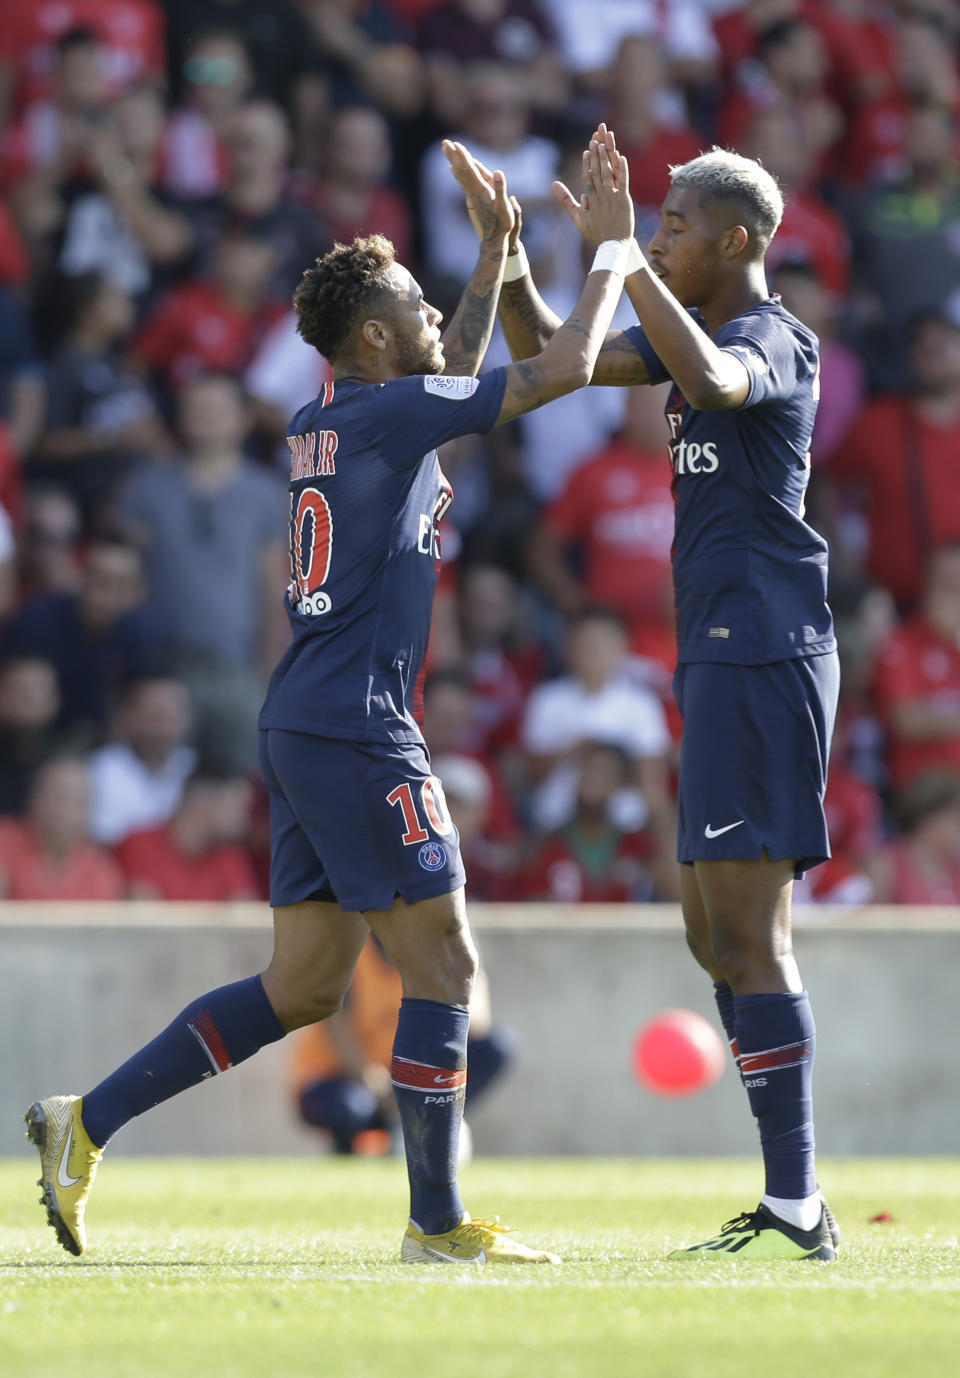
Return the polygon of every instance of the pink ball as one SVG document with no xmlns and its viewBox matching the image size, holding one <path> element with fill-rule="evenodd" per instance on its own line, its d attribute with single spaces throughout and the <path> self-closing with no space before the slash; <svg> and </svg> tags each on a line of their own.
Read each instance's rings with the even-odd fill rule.
<svg viewBox="0 0 960 1378">
<path fill-rule="evenodd" d="M 679 1097 L 694 1094 L 714 1084 L 723 1072 L 727 1058 L 727 1049 L 712 1024 L 695 1012 L 682 1009 L 668 1009 L 660 1013 L 643 1026 L 635 1038 L 632 1051 L 633 1071 L 637 1080 L 650 1091 L 666 1097 Z"/>
</svg>

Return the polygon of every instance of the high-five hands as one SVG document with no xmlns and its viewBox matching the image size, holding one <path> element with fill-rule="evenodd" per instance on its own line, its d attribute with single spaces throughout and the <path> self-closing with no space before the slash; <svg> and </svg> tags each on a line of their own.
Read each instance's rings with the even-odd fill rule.
<svg viewBox="0 0 960 1378">
<path fill-rule="evenodd" d="M 634 209 L 629 187 L 629 170 L 626 158 L 617 150 L 613 133 L 601 122 L 583 155 L 583 191 L 578 201 L 562 181 L 554 181 L 552 187 L 554 194 L 582 235 L 597 245 L 607 239 L 628 239 L 634 235 Z"/>
<path fill-rule="evenodd" d="M 442 146 L 456 180 L 465 193 L 467 209 L 474 227 L 481 239 L 510 236 L 509 248 L 512 253 L 520 231 L 520 207 L 516 198 L 508 195 L 505 176 L 502 171 L 491 171 L 473 157 L 461 143 L 444 139 Z"/>
</svg>

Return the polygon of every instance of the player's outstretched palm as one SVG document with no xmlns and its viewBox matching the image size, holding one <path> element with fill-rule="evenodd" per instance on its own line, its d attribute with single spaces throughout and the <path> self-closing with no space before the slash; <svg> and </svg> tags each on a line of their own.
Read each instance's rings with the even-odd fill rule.
<svg viewBox="0 0 960 1378">
<path fill-rule="evenodd" d="M 467 209 L 473 224 L 481 238 L 491 238 L 514 235 L 519 208 L 515 200 L 508 195 L 505 175 L 499 169 L 491 172 L 474 158 L 463 144 L 444 139 L 442 147 L 455 177 L 465 194 Z"/>
<path fill-rule="evenodd" d="M 554 194 L 583 236 L 595 244 L 611 238 L 620 239 L 632 237 L 634 230 L 634 210 L 629 185 L 629 170 L 626 158 L 616 148 L 611 131 L 601 126 L 583 154 L 583 191 L 578 201 L 564 183 L 556 180 L 552 185 Z"/>
</svg>

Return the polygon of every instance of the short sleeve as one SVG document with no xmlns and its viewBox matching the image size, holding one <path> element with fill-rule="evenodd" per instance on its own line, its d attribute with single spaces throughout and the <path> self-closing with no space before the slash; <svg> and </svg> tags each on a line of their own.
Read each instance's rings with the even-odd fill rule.
<svg viewBox="0 0 960 1378">
<path fill-rule="evenodd" d="M 750 379 L 750 392 L 742 406 L 748 407 L 767 402 L 788 400 L 796 394 L 798 387 L 812 387 L 819 374 L 819 353 L 816 340 L 812 335 L 805 339 L 781 321 L 775 319 L 765 323 L 758 322 L 745 331 L 742 322 L 731 323 L 731 329 L 722 328 L 714 338 L 718 347 L 733 354 L 745 367 Z"/>
<path fill-rule="evenodd" d="M 652 385 L 670 380 L 670 375 L 648 339 L 642 326 L 638 325 L 627 328 L 624 333 L 641 355 L 649 376 L 649 381 Z"/>
<path fill-rule="evenodd" d="M 444 375 L 418 375 L 394 380 L 369 389 L 365 417 L 368 441 L 390 467 L 399 470 L 415 466 L 429 451 L 451 439 L 467 434 L 486 434 L 494 427 L 500 412 L 506 384 L 506 369 L 501 367 L 475 378 Z"/>
</svg>

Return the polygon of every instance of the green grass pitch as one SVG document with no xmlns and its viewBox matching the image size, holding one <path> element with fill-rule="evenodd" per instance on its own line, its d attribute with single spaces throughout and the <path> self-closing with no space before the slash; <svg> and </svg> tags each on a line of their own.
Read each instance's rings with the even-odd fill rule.
<svg viewBox="0 0 960 1378">
<path fill-rule="evenodd" d="M 27 1158 L 0 1161 L 0 1374 L 7 1378 L 360 1378 L 594 1378 L 948 1378 L 960 1372 L 960 1163 L 956 1160 L 864 1160 L 823 1163 L 820 1171 L 844 1233 L 845 1249 L 835 1265 L 665 1262 L 668 1247 L 703 1237 L 757 1198 L 758 1166 L 737 1160 L 481 1160 L 464 1172 L 465 1200 L 477 1216 L 497 1212 L 522 1229 L 522 1238 L 561 1250 L 565 1266 L 477 1271 L 403 1268 L 395 1261 L 404 1222 L 405 1184 L 402 1162 L 320 1159 L 107 1159 L 89 1207 L 90 1249 L 74 1261 L 57 1247 L 37 1202 L 35 1163 Z M 888 1223 L 868 1223 L 881 1211 L 894 1216 Z"/>
</svg>

